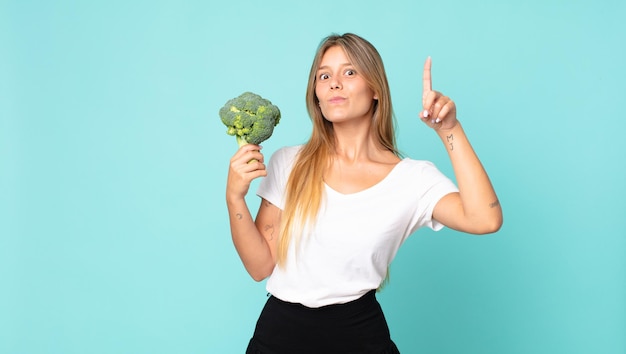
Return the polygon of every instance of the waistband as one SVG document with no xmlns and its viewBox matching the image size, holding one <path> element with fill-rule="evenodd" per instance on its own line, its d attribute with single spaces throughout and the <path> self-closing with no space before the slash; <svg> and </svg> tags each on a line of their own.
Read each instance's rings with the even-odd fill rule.
<svg viewBox="0 0 626 354">
<path fill-rule="evenodd" d="M 283 301 L 272 295 L 270 295 L 268 302 L 285 308 L 304 316 L 321 316 L 326 318 L 331 317 L 342 317 L 354 315 L 373 308 L 379 308 L 380 306 L 376 298 L 376 290 L 372 289 L 359 298 L 355 300 L 345 303 L 327 305 L 315 308 L 308 307 L 302 304 Z"/>
</svg>

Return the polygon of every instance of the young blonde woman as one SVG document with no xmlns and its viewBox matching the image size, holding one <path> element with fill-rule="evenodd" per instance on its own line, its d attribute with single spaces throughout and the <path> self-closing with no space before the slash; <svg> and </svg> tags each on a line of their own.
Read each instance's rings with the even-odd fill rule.
<svg viewBox="0 0 626 354">
<path fill-rule="evenodd" d="M 246 269 L 257 282 L 267 278 L 268 300 L 259 318 L 246 353 L 300 354 L 305 353 L 400 353 L 390 337 L 388 326 L 374 292 L 386 278 L 388 267 L 401 245 L 411 233 L 422 227 L 438 230 L 444 226 L 467 233 L 482 234 L 496 232 L 502 224 L 502 212 L 495 192 L 486 173 L 471 146 L 456 116 L 456 107 L 451 99 L 432 89 L 430 58 L 425 60 L 421 120 L 439 136 L 450 157 L 458 187 L 430 162 L 400 157 L 395 143 L 391 98 L 382 58 L 370 42 L 354 34 L 328 36 L 320 44 L 310 71 L 306 97 L 307 108 L 313 123 L 313 131 L 307 144 L 282 148 L 273 154 L 266 169 L 260 145 L 242 146 L 231 160 L 227 183 L 226 196 L 233 242 Z M 262 199 L 256 218 L 252 217 L 245 200 L 251 181 L 263 176 L 257 193 Z"/>
</svg>

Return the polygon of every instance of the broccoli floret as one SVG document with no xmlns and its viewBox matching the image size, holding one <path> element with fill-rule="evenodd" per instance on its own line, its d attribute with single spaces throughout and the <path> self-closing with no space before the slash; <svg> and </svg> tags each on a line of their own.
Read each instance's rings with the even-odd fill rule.
<svg viewBox="0 0 626 354">
<path fill-rule="evenodd" d="M 236 136 L 237 141 L 240 147 L 246 144 L 259 144 L 269 138 L 272 134 L 275 126 L 279 123 L 281 116 L 279 108 L 266 99 L 252 92 L 244 92 L 243 94 L 226 102 L 219 112 L 220 117 L 223 123 L 227 128 L 227 134 Z"/>
</svg>

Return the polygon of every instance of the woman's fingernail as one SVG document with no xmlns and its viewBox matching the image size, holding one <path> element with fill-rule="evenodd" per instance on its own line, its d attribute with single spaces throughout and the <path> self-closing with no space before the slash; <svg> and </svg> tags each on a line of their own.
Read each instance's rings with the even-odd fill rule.
<svg viewBox="0 0 626 354">
<path fill-rule="evenodd" d="M 423 115 L 425 118 L 428 117 L 429 114 L 427 110 L 424 110 L 423 113 Z"/>
<path fill-rule="evenodd" d="M 430 123 L 435 124 L 435 120 L 434 119 L 430 121 L 432 122 Z"/>
<path fill-rule="evenodd" d="M 439 123 L 441 120 L 442 119 L 438 118 L 435 120 L 435 123 Z"/>
</svg>

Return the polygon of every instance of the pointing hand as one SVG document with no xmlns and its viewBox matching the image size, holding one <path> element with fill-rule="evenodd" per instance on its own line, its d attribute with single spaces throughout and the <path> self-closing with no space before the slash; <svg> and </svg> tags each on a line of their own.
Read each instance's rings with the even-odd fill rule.
<svg viewBox="0 0 626 354">
<path fill-rule="evenodd" d="M 456 115 L 456 107 L 454 102 L 449 97 L 445 96 L 440 92 L 432 90 L 432 76 L 431 74 L 432 60 L 429 56 L 424 64 L 423 77 L 423 109 L 419 116 L 429 126 L 436 130 L 447 130 L 452 128 L 458 123 Z"/>
</svg>

